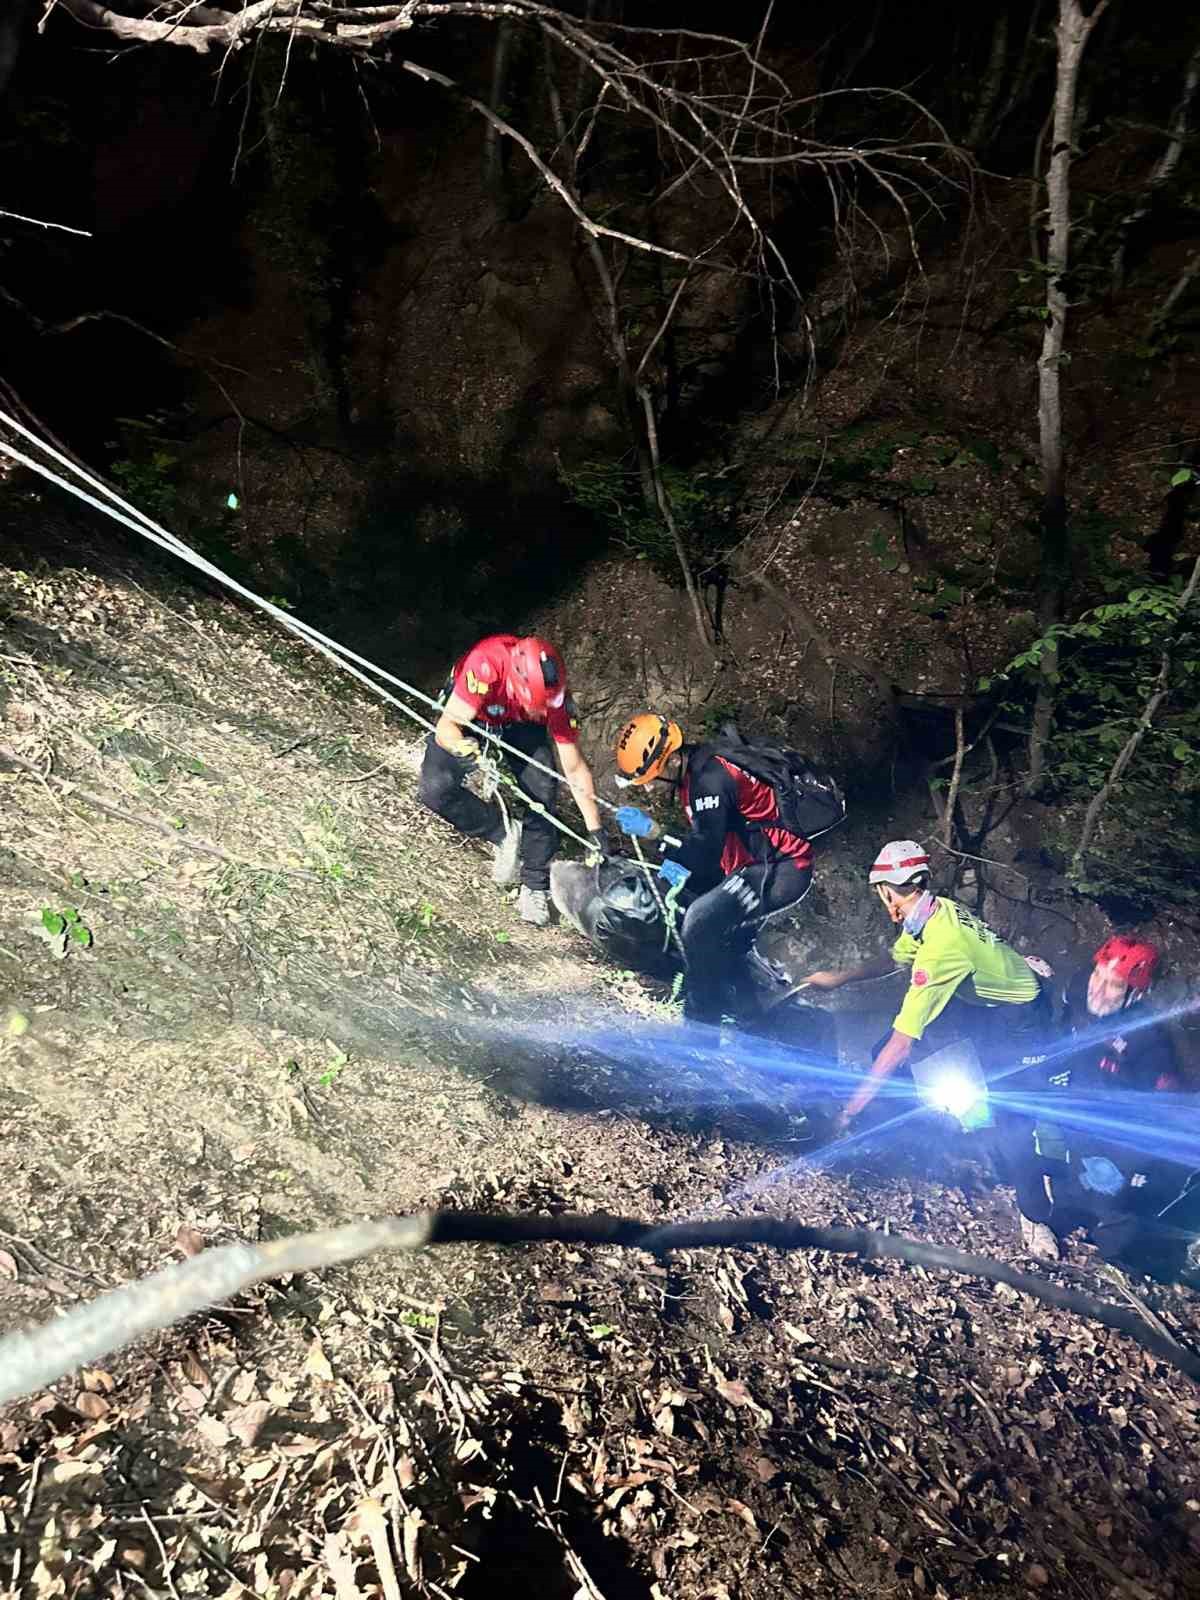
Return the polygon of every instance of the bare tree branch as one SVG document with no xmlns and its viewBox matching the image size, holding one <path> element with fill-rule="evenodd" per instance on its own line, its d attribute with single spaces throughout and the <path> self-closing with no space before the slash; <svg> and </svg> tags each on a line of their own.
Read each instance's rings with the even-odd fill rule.
<svg viewBox="0 0 1200 1600">
<path fill-rule="evenodd" d="M 627 1247 L 661 1255 L 677 1249 L 765 1246 L 783 1250 L 810 1249 L 874 1259 L 885 1258 L 1004 1283 L 1052 1307 L 1069 1310 L 1128 1336 L 1150 1353 L 1200 1383 L 1200 1357 L 1154 1329 L 1132 1307 L 1113 1305 L 1020 1271 L 1001 1261 L 880 1231 L 811 1225 L 762 1217 L 659 1225 L 604 1214 L 544 1216 L 441 1211 L 357 1222 L 342 1227 L 289 1236 L 256 1245 L 241 1243 L 203 1251 L 189 1260 L 112 1291 L 46 1325 L 0 1339 L 0 1403 L 34 1392 L 142 1337 L 225 1300 L 256 1283 L 295 1273 L 328 1268 L 385 1249 L 411 1250 L 434 1244 L 477 1242 L 509 1244 L 556 1242 Z"/>
<path fill-rule="evenodd" d="M 1160 667 L 1153 687 L 1134 728 L 1119 752 L 1103 784 L 1089 803 L 1073 860 L 1073 869 L 1078 874 L 1091 844 L 1100 816 L 1149 729 L 1159 708 L 1170 692 L 1173 649 L 1177 637 L 1200 581 L 1200 557 L 1196 558 L 1187 584 L 1179 598 L 1176 619 L 1161 650 Z"/>
<path fill-rule="evenodd" d="M 84 230 L 67 225 L 31 217 L 5 210 L 0 210 L 0 217 L 7 218 L 47 229 L 51 229 L 89 238 L 93 236 L 88 230 Z"/>
</svg>

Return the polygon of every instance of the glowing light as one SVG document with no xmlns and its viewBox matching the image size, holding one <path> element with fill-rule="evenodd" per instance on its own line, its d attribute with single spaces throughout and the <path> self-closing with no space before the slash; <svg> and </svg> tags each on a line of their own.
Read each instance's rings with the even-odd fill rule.
<svg viewBox="0 0 1200 1600">
<path fill-rule="evenodd" d="M 981 1097 L 977 1086 L 965 1073 L 950 1071 L 942 1073 L 929 1087 L 927 1093 L 928 1102 L 935 1109 L 940 1110 L 960 1119 L 966 1116 L 978 1103 Z"/>
</svg>

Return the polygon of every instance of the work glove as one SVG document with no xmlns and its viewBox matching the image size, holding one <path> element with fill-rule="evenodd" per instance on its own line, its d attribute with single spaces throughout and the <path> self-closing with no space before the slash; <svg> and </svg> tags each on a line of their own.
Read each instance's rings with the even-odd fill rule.
<svg viewBox="0 0 1200 1600">
<path fill-rule="evenodd" d="M 461 759 L 469 761 L 476 761 L 481 753 L 481 746 L 477 740 L 467 737 L 458 739 L 449 752 Z"/>
<path fill-rule="evenodd" d="M 639 808 L 631 805 L 619 807 L 616 811 L 615 816 L 618 825 L 623 832 L 631 837 L 653 839 L 658 835 L 659 827 L 650 816 Z"/>
<path fill-rule="evenodd" d="M 595 854 L 602 861 L 607 860 L 609 854 L 606 835 L 602 829 L 590 830 L 587 835 L 590 847 L 590 853 Z"/>
<path fill-rule="evenodd" d="M 690 872 L 677 862 L 672 860 L 665 860 L 660 867 L 658 875 L 660 879 L 665 880 L 672 889 L 682 888 L 690 876 Z"/>
</svg>

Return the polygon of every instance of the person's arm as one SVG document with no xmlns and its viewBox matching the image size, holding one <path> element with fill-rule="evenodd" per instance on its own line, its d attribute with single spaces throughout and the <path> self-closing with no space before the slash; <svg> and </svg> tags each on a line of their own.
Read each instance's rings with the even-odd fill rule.
<svg viewBox="0 0 1200 1600">
<path fill-rule="evenodd" d="M 688 872 L 697 874 L 704 881 L 718 876 L 726 836 L 733 826 L 736 813 L 736 788 L 733 778 L 719 762 L 714 759 L 705 763 L 700 772 L 694 775 L 689 785 L 688 800 L 692 818 L 690 831 L 679 846 L 663 846 L 664 859 L 675 861 Z"/>
<path fill-rule="evenodd" d="M 839 1124 L 843 1128 L 867 1106 L 875 1096 L 885 1079 L 907 1060 L 911 1052 L 914 1041 L 911 1037 L 894 1028 L 887 1042 L 872 1064 L 869 1072 L 847 1102 L 838 1118 Z"/>
<path fill-rule="evenodd" d="M 476 710 L 455 692 L 450 696 L 435 727 L 434 734 L 435 742 L 443 749 L 452 754 L 463 757 L 472 757 L 478 754 L 480 747 L 479 742 L 468 735 L 466 729 L 476 716 Z"/>
<path fill-rule="evenodd" d="M 556 747 L 561 767 L 589 833 L 603 833 L 603 824 L 595 796 L 595 788 L 593 776 L 577 745 L 573 743 L 558 743 Z"/>
<path fill-rule="evenodd" d="M 885 952 L 853 968 L 840 970 L 824 969 L 813 972 L 799 982 L 804 985 L 818 989 L 833 990 L 848 984 L 884 977 L 900 969 L 890 952 Z"/>
</svg>

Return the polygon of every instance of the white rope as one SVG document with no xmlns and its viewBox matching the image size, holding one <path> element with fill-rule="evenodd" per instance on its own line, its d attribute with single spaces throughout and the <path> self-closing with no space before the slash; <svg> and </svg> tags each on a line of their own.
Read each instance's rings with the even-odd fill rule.
<svg viewBox="0 0 1200 1600">
<path fill-rule="evenodd" d="M 356 665 L 441 713 L 442 703 L 262 597 L 236 580 L 123 498 L 107 484 L 43 440 L 1 409 L 0 421 L 103 494 L 113 504 L 105 504 L 0 438 L 1 452 L 208 575 L 279 622 L 389 702 L 428 729 L 434 726 L 365 676 Z M 478 735 L 570 788 L 569 780 L 556 769 L 541 762 L 478 724 L 472 724 L 472 736 Z M 596 803 L 614 813 L 619 807 L 597 793 Z M 590 842 L 558 823 L 560 827 L 585 844 Z M 112 507 L 122 507 L 123 515 Z"/>
<path fill-rule="evenodd" d="M 430 732 L 435 732 L 435 725 L 368 677 L 368 671 L 441 713 L 442 703 L 247 588 L 128 501 L 99 478 L 36 435 L 17 420 L 0 409 L 0 421 L 104 495 L 104 502 L 0 438 L 0 452 L 196 568 L 266 613 L 388 703 Z M 570 788 L 567 777 L 479 724 L 472 724 L 472 736 L 479 736 Z M 592 841 L 567 825 L 545 806 L 529 798 L 506 774 L 496 774 L 519 792 L 531 807 L 572 840 L 594 853 Z M 594 795 L 596 803 L 613 813 L 619 808 L 598 793 Z"/>
</svg>

